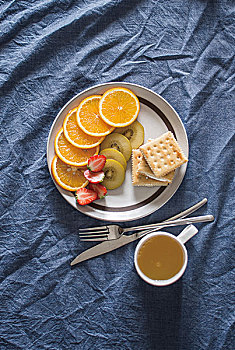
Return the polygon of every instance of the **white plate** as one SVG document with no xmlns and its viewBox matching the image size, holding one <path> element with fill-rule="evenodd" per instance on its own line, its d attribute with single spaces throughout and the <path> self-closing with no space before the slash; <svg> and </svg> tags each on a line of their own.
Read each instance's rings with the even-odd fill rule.
<svg viewBox="0 0 235 350">
<path fill-rule="evenodd" d="M 55 183 L 56 187 L 64 198 L 75 208 L 81 212 L 97 219 L 119 222 L 134 220 L 148 215 L 159 209 L 162 206 L 172 197 L 180 185 L 184 177 L 187 167 L 187 163 L 178 168 L 172 183 L 166 187 L 133 187 L 131 181 L 131 160 L 129 160 L 127 168 L 125 180 L 121 187 L 115 190 L 109 190 L 107 196 L 103 199 L 94 202 L 89 205 L 83 206 L 77 205 L 73 194 L 61 188 Z M 183 151 L 186 157 L 188 157 L 188 141 L 186 132 L 181 120 L 176 112 L 162 97 L 150 90 L 136 84 L 120 82 L 109 83 L 97 85 L 80 93 L 70 100 L 60 111 L 54 121 L 49 134 L 47 148 L 47 160 L 50 173 L 51 171 L 51 163 L 55 154 L 54 149 L 54 140 L 57 133 L 62 126 L 65 117 L 69 111 L 77 106 L 85 97 L 95 94 L 102 94 L 109 89 L 118 86 L 122 86 L 130 89 L 137 95 L 140 101 L 140 111 L 138 119 L 144 127 L 145 133 L 145 141 L 149 138 L 155 138 L 169 130 L 173 132 Z"/>
</svg>

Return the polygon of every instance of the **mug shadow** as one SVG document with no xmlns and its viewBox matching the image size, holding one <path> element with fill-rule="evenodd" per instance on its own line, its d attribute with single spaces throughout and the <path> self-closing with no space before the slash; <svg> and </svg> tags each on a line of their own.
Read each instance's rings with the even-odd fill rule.
<svg viewBox="0 0 235 350">
<path fill-rule="evenodd" d="M 147 333 L 148 344 L 147 349 L 150 350 L 175 350 L 179 349 L 181 316 L 182 296 L 182 279 L 179 279 L 177 282 L 169 286 L 161 287 L 154 287 L 142 281 L 139 282 L 144 284 L 141 289 L 143 292 L 143 302 L 144 306 L 143 308 L 146 312 L 145 317 L 147 321 L 146 333 Z"/>
</svg>

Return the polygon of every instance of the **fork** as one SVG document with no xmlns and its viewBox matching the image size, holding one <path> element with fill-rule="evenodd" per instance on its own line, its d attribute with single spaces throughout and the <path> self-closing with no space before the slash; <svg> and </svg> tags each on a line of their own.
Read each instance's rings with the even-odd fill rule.
<svg viewBox="0 0 235 350">
<path fill-rule="evenodd" d="M 97 227 L 89 228 L 79 229 L 79 234 L 81 238 L 81 240 L 98 241 L 118 239 L 119 238 L 125 233 L 133 231 L 138 231 L 144 229 L 148 229 L 153 228 L 157 225 L 159 226 L 160 224 L 149 224 L 151 225 L 146 225 L 128 228 L 122 228 L 121 226 L 117 225 L 109 225 Z M 179 218 L 183 218 L 189 215 L 200 208 L 201 207 L 207 202 L 207 198 L 204 198 L 204 199 L 182 212 L 174 216 L 169 219 L 164 221 L 164 223 L 170 220 L 175 220 Z M 162 226 L 164 224 L 162 223 L 161 223 Z"/>
<path fill-rule="evenodd" d="M 105 228 L 106 229 L 103 228 L 99 230 L 97 228 L 92 231 L 90 231 L 86 233 L 79 233 L 80 237 L 81 237 L 80 241 L 95 241 L 112 240 L 120 238 L 126 231 L 127 233 L 126 229 L 120 228 L 120 226 L 118 225 L 110 225 Z M 162 222 L 163 223 L 159 223 L 152 225 L 148 225 L 148 229 L 152 228 L 158 230 L 162 228 L 170 226 L 187 225 L 202 222 L 209 222 L 214 221 L 214 217 L 211 215 L 207 215 L 203 216 L 193 217 L 181 219 Z M 143 225 L 140 229 L 140 226 L 135 228 L 135 232 L 143 229 Z"/>
<path fill-rule="evenodd" d="M 145 225 L 127 228 L 122 228 L 121 226 L 117 225 L 109 225 L 90 228 L 85 228 L 79 229 L 79 235 L 82 239 L 83 240 L 87 239 L 88 240 L 97 240 L 97 241 L 117 239 L 122 235 L 125 233 L 133 231 L 146 230 L 150 228 L 154 228 L 156 224 L 148 224 L 150 225 Z M 179 213 L 172 217 L 163 221 L 175 220 L 179 218 L 183 218 L 191 214 L 200 208 L 207 203 L 207 198 L 204 198 L 204 199 L 200 201 L 191 207 L 180 213 Z M 94 237 L 93 235 L 97 236 L 99 233 L 99 237 Z"/>
</svg>

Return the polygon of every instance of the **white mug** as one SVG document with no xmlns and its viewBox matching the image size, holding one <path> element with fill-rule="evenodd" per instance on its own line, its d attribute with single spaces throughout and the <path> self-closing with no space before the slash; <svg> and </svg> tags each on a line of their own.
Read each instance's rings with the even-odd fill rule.
<svg viewBox="0 0 235 350">
<path fill-rule="evenodd" d="M 135 267 L 139 276 L 146 282 L 154 286 L 166 286 L 171 284 L 177 281 L 183 274 L 186 268 L 188 261 L 188 256 L 187 251 L 184 244 L 198 232 L 197 228 L 193 225 L 189 225 L 177 236 L 175 236 L 169 233 L 161 231 L 155 232 L 147 235 L 142 238 L 139 242 L 136 248 L 134 257 L 134 261 Z M 153 237 L 160 236 L 158 235 L 162 235 L 170 237 L 178 242 L 182 248 L 184 257 L 183 258 L 183 264 L 179 272 L 171 278 L 166 280 L 155 280 L 151 279 L 144 274 L 139 268 L 137 258 L 139 251 L 145 242 Z"/>
</svg>

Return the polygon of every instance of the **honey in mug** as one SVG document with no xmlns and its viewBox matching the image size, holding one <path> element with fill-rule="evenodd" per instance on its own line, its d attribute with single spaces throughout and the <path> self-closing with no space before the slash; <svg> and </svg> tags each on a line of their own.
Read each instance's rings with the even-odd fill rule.
<svg viewBox="0 0 235 350">
<path fill-rule="evenodd" d="M 168 236 L 159 234 L 159 235 L 152 237 L 144 242 L 138 253 L 137 258 L 137 262 L 140 269 L 144 275 L 153 280 L 167 280 L 175 276 L 181 269 L 183 265 L 184 261 L 184 252 L 180 244 L 175 239 Z"/>
</svg>

